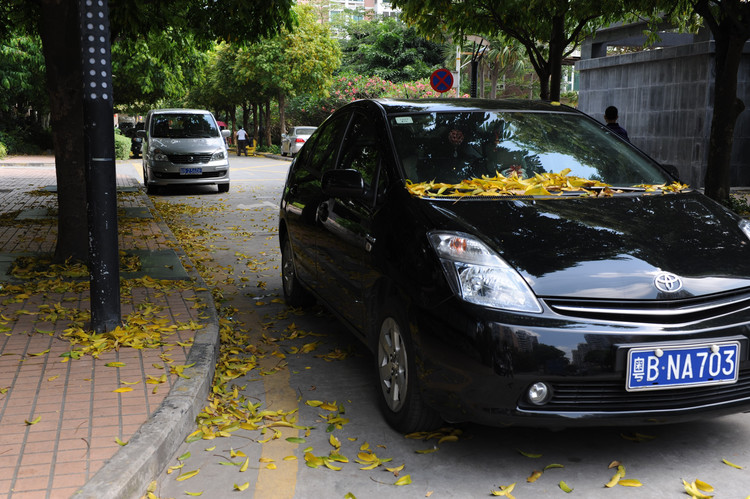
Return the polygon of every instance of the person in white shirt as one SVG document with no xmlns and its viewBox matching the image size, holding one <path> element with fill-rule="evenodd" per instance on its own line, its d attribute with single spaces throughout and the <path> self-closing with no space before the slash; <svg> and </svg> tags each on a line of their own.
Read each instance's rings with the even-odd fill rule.
<svg viewBox="0 0 750 499">
<path fill-rule="evenodd" d="M 240 156 L 243 152 L 247 156 L 246 148 L 248 136 L 247 132 L 246 132 L 242 126 L 236 133 L 237 149 L 237 155 Z"/>
</svg>

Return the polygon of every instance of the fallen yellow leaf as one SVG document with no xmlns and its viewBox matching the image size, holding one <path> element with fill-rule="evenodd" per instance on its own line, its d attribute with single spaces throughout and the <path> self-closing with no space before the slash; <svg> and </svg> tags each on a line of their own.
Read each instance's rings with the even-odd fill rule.
<svg viewBox="0 0 750 499">
<path fill-rule="evenodd" d="M 722 462 L 727 465 L 734 468 L 739 469 L 743 469 L 743 467 L 739 465 L 737 465 L 725 459 L 722 459 Z"/>
<path fill-rule="evenodd" d="M 393 484 L 399 486 L 411 484 L 412 482 L 410 475 L 405 475 L 399 479 Z"/>
<path fill-rule="evenodd" d="M 199 469 L 193 471 L 187 472 L 180 475 L 175 479 L 178 481 L 183 481 L 193 477 L 197 475 L 200 471 Z"/>
<path fill-rule="evenodd" d="M 527 479 L 528 484 L 529 483 L 533 483 L 539 478 L 542 476 L 543 472 L 535 469 Z"/>
<path fill-rule="evenodd" d="M 643 485 L 642 484 L 639 480 L 635 479 L 620 479 L 618 483 L 619 485 L 629 487 L 640 487 Z"/>
</svg>

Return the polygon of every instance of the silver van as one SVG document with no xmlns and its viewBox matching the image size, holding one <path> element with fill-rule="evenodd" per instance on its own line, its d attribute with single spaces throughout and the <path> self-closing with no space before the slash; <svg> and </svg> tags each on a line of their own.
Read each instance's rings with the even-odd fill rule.
<svg viewBox="0 0 750 499">
<path fill-rule="evenodd" d="M 149 111 L 146 117 L 144 130 L 137 131 L 143 139 L 143 177 L 147 192 L 152 193 L 161 187 L 180 185 L 217 185 L 219 192 L 228 192 L 230 185 L 228 155 L 225 137 L 229 135 L 229 130 L 221 131 L 212 113 L 206 110 L 188 109 L 159 109 Z"/>
</svg>

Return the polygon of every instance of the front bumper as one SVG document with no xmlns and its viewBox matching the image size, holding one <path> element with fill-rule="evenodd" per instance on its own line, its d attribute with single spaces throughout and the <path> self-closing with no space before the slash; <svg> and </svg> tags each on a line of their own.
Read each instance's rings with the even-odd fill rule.
<svg viewBox="0 0 750 499">
<path fill-rule="evenodd" d="M 468 421 L 495 426 L 513 425 L 547 427 L 633 425 L 673 423 L 746 411 L 750 411 L 749 316 L 680 328 L 645 325 L 617 325 L 566 319 L 548 315 L 533 317 L 491 311 L 451 300 L 449 304 L 442 303 L 439 316 L 434 310 L 422 310 L 412 314 L 419 378 L 425 402 L 440 412 L 448 422 Z M 739 380 L 733 384 L 632 392 L 625 390 L 628 349 L 635 345 L 726 340 L 740 341 Z M 541 407 L 530 403 L 525 396 L 531 385 L 542 380 L 552 388 L 552 398 Z"/>
<path fill-rule="evenodd" d="M 148 167 L 148 184 L 152 186 L 185 185 L 203 185 L 228 184 L 230 180 L 229 175 L 229 165 L 227 161 L 213 161 L 206 163 L 176 164 L 169 162 L 152 162 Z M 181 168 L 200 168 L 201 174 L 181 174 Z"/>
</svg>

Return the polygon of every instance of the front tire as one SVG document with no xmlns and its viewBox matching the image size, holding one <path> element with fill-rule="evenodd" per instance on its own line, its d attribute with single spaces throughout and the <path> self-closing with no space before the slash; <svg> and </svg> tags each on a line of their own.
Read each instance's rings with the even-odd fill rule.
<svg viewBox="0 0 750 499">
<path fill-rule="evenodd" d="M 378 389 L 380 395 L 381 407 L 386 420 L 397 431 L 404 433 L 433 429 L 441 425 L 442 420 L 438 413 L 425 405 L 421 397 L 415 365 L 413 344 L 408 332 L 405 328 L 406 323 L 393 308 L 382 317 L 376 353 Z"/>
<path fill-rule="evenodd" d="M 229 191 L 230 184 L 228 183 L 224 184 L 217 184 L 218 192 L 221 193 L 225 193 Z"/>
<path fill-rule="evenodd" d="M 145 187 L 146 191 L 147 194 L 152 195 L 157 193 L 157 188 L 154 186 L 149 185 L 148 172 L 147 168 L 144 165 L 142 169 L 143 179 L 143 183 Z"/>
</svg>

